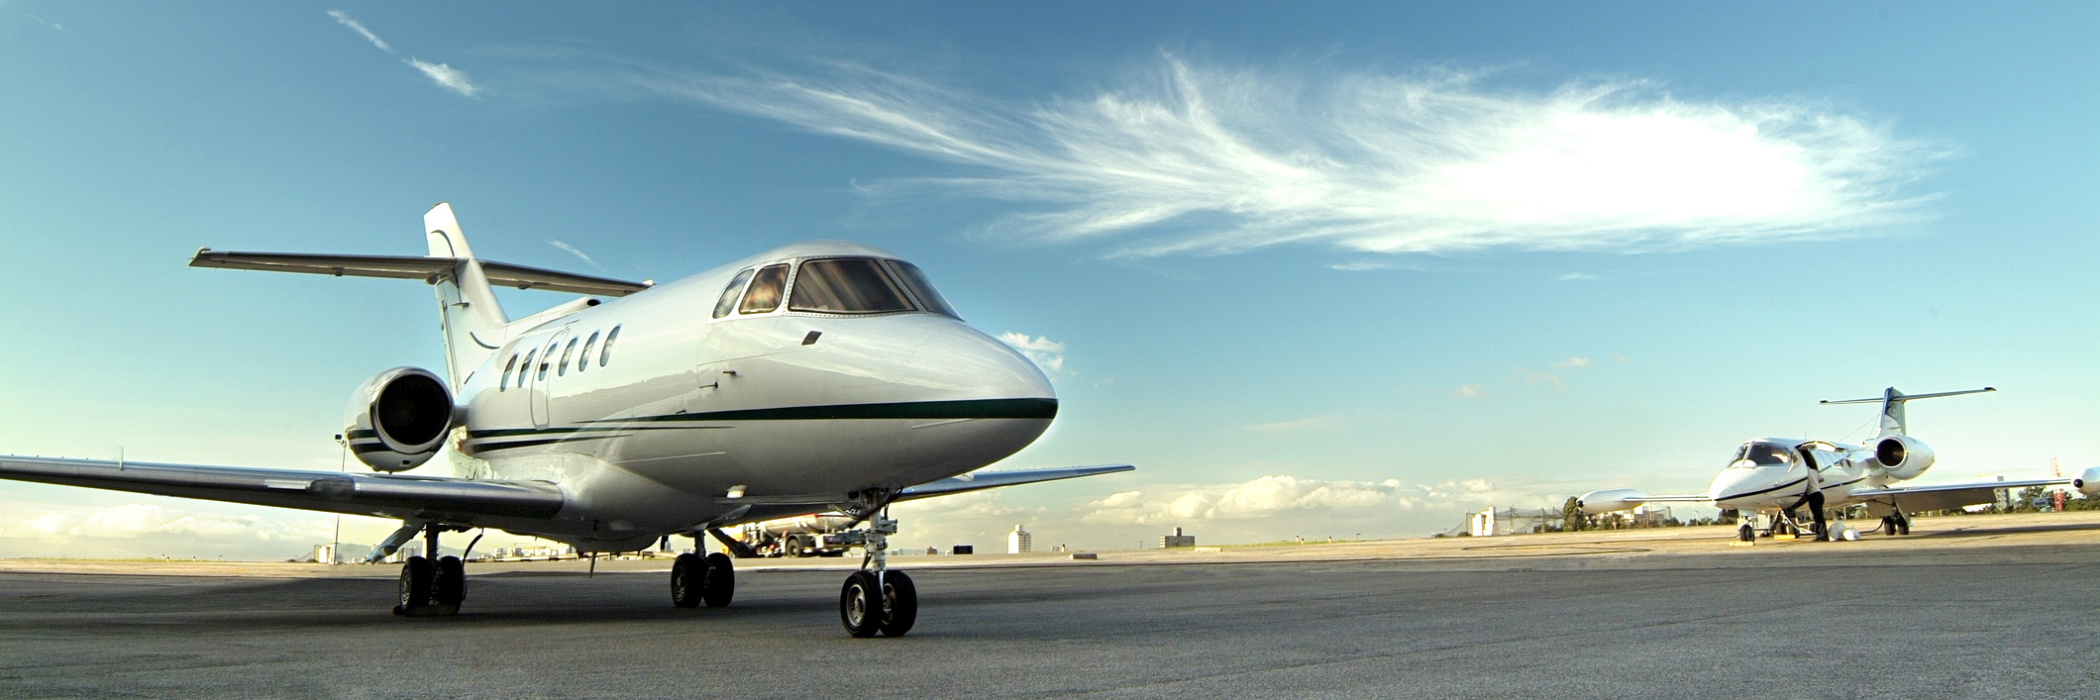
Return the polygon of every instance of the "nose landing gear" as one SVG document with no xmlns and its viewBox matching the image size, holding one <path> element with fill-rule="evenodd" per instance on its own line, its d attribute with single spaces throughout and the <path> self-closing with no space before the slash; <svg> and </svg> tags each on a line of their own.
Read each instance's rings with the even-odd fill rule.
<svg viewBox="0 0 2100 700">
<path fill-rule="evenodd" d="M 891 571 L 886 568 L 886 535 L 897 533 L 897 521 L 878 515 L 869 519 L 867 528 L 842 533 L 844 542 L 861 545 L 866 553 L 862 569 L 849 576 L 842 588 L 840 600 L 841 623 L 851 636 L 865 638 L 880 634 L 891 637 L 902 637 L 915 624 L 917 604 L 915 587 L 910 577 L 902 571 Z"/>
</svg>

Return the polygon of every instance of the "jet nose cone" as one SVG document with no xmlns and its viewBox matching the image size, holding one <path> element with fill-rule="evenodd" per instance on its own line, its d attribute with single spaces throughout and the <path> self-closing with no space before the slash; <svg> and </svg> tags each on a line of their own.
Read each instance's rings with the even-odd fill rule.
<svg viewBox="0 0 2100 700">
<path fill-rule="evenodd" d="M 1746 505 L 1745 499 L 1752 497 L 1765 490 L 1765 486 L 1769 479 L 1765 472 L 1771 470 L 1730 468 L 1725 470 L 1714 478 L 1710 484 L 1708 494 L 1710 499 L 1725 508 Z"/>
<path fill-rule="evenodd" d="M 1033 362 L 1009 345 L 959 323 L 950 323 L 929 333 L 911 350 L 908 362 L 911 370 L 899 383 L 916 387 L 916 393 L 932 399 L 967 400 L 1000 399 L 1024 400 L 1055 406 L 1055 391 L 1046 375 Z"/>
</svg>

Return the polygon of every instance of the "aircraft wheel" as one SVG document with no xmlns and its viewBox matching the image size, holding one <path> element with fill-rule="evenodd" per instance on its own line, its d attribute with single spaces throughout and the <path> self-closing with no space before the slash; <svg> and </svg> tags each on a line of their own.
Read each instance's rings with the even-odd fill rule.
<svg viewBox="0 0 2100 700">
<path fill-rule="evenodd" d="M 715 608 L 726 607 L 731 603 L 735 586 L 732 560 L 726 555 L 718 552 L 708 554 L 702 562 L 704 577 L 700 595 L 707 606 Z"/>
<path fill-rule="evenodd" d="M 1910 525 L 1907 518 L 1901 518 L 1896 521 L 1897 530 L 1899 534 L 1904 535 L 1910 534 Z"/>
<path fill-rule="evenodd" d="M 438 559 L 435 565 L 435 579 L 433 587 L 432 601 L 438 615 L 455 615 L 465 598 L 464 563 L 457 557 L 448 555 Z"/>
<path fill-rule="evenodd" d="M 882 576 L 887 613 L 881 623 L 880 630 L 886 637 L 903 637 L 915 624 L 917 603 L 915 586 L 910 577 L 900 570 L 886 570 Z"/>
<path fill-rule="evenodd" d="M 1738 530 L 1737 537 L 1739 541 L 1748 542 L 1753 542 L 1756 538 L 1756 532 L 1753 526 L 1745 522 Z"/>
<path fill-rule="evenodd" d="M 412 556 L 407 559 L 400 574 L 398 590 L 400 600 L 394 610 L 396 615 L 413 616 L 428 616 L 432 614 L 432 596 L 436 571 L 433 563 L 424 557 Z"/>
<path fill-rule="evenodd" d="M 1887 516 L 1881 518 L 1881 529 L 1885 535 L 1894 536 L 1898 533 L 1898 527 L 1894 518 Z"/>
<path fill-rule="evenodd" d="M 875 636 L 880 630 L 881 601 L 876 591 L 877 585 L 875 575 L 871 572 L 863 570 L 850 574 L 842 589 L 840 608 L 842 622 L 847 632 L 854 637 L 863 638 Z"/>
<path fill-rule="evenodd" d="M 675 558 L 670 583 L 671 595 L 674 605 L 681 608 L 693 608 L 701 604 L 704 594 L 708 567 L 706 561 L 699 555 L 692 553 L 684 553 Z"/>
</svg>

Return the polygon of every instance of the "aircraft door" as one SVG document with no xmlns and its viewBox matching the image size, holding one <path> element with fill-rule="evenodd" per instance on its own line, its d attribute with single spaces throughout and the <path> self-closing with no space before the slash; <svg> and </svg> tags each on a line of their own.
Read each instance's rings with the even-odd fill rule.
<svg viewBox="0 0 2100 700">
<path fill-rule="evenodd" d="M 556 375 L 555 366 L 563 360 L 562 349 L 570 334 L 564 329 L 554 334 L 546 345 L 539 348 L 539 355 L 531 370 L 527 383 L 531 415 L 535 428 L 547 428 L 550 422 L 548 381 Z"/>
</svg>

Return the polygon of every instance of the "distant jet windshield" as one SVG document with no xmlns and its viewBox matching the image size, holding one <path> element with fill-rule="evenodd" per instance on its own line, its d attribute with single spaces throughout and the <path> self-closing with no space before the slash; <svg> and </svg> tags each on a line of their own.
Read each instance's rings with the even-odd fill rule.
<svg viewBox="0 0 2100 700">
<path fill-rule="evenodd" d="M 1791 465 L 1795 458 L 1792 449 L 1786 446 L 1767 442 L 1755 441 L 1741 445 L 1730 466 L 1743 467 L 1780 466 Z"/>
</svg>

